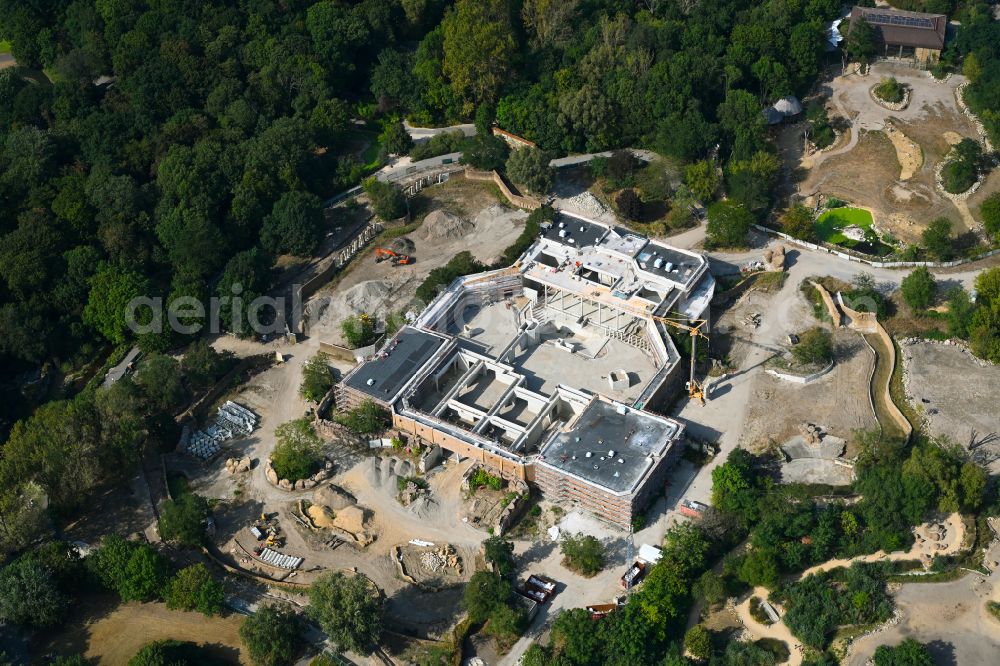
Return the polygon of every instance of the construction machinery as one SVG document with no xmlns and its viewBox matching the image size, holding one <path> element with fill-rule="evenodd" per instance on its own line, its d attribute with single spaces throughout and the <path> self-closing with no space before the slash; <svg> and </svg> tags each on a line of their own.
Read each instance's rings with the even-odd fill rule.
<svg viewBox="0 0 1000 666">
<path fill-rule="evenodd" d="M 375 248 L 375 259 L 376 263 L 380 263 L 384 261 L 389 261 L 394 266 L 408 265 L 414 262 L 414 258 L 407 254 L 401 254 L 382 247 Z"/>
<path fill-rule="evenodd" d="M 699 319 L 690 320 L 681 316 L 671 317 L 665 317 L 653 315 L 653 319 L 671 327 L 688 332 L 691 338 L 691 346 L 689 379 L 686 384 L 689 398 L 699 400 L 702 405 L 706 404 L 704 386 L 695 379 L 695 369 L 697 350 L 697 339 L 701 337 L 708 341 L 708 336 L 703 333 L 701 329 L 708 321 Z"/>
</svg>

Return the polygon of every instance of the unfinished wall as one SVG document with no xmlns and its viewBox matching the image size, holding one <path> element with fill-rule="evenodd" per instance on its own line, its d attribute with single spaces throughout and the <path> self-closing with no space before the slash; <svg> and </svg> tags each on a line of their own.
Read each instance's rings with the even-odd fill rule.
<svg viewBox="0 0 1000 666">
<path fill-rule="evenodd" d="M 398 429 L 421 440 L 425 445 L 431 446 L 435 445 L 464 457 L 469 458 L 495 468 L 504 474 L 510 474 L 521 480 L 526 480 L 525 466 L 523 462 L 517 462 L 465 442 L 445 432 L 419 422 L 405 415 L 399 414 L 393 414 L 393 425 Z"/>
</svg>

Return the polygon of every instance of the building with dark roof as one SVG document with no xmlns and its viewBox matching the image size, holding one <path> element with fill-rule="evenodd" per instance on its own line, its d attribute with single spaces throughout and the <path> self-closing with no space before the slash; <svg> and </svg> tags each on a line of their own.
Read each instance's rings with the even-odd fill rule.
<svg viewBox="0 0 1000 666">
<path fill-rule="evenodd" d="M 945 43 L 948 23 L 946 15 L 913 12 L 881 7 L 862 7 L 854 6 L 850 18 L 851 30 L 861 18 L 874 28 L 878 44 L 878 53 L 879 57 L 907 62 L 923 67 L 933 65 L 939 58 Z"/>
</svg>

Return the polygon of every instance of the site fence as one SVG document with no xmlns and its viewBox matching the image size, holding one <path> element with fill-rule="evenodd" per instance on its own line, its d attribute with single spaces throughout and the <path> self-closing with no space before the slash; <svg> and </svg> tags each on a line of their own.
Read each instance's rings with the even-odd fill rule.
<svg viewBox="0 0 1000 666">
<path fill-rule="evenodd" d="M 772 228 L 761 225 L 755 224 L 756 229 L 765 233 L 776 236 L 801 247 L 828 253 L 849 261 L 868 265 L 877 268 L 914 268 L 918 267 L 937 268 L 952 268 L 982 260 L 993 256 L 1000 255 L 1000 249 L 996 249 L 985 252 L 974 257 L 945 262 L 921 261 L 879 261 L 871 259 L 857 253 L 848 253 L 842 247 L 838 249 L 831 245 L 823 243 L 819 244 L 801 240 Z"/>
</svg>

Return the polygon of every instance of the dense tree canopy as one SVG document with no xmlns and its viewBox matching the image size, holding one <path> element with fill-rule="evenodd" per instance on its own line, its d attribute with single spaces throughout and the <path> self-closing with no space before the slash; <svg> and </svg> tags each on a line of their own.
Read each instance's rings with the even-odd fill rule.
<svg viewBox="0 0 1000 666">
<path fill-rule="evenodd" d="M 379 593 L 363 575 L 347 576 L 338 572 L 323 576 L 311 586 L 309 593 L 310 604 L 308 612 L 335 644 L 343 648 L 366 655 L 376 646 L 382 630 L 383 601 Z"/>
</svg>

